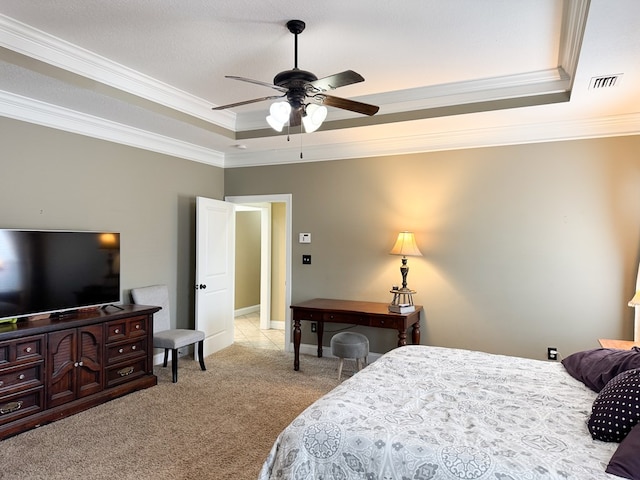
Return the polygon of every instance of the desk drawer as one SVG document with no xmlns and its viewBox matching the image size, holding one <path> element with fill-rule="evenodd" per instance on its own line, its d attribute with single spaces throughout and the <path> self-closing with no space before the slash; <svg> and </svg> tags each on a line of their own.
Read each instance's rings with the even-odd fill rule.
<svg viewBox="0 0 640 480">
<path fill-rule="evenodd" d="M 370 319 L 369 326 L 373 327 L 382 328 L 391 328 L 396 329 L 404 327 L 404 320 L 390 317 L 382 318 L 384 317 L 371 317 Z"/>
<path fill-rule="evenodd" d="M 293 320 L 305 320 L 318 321 L 322 320 L 323 312 L 319 312 L 315 310 L 297 309 L 294 312 L 294 316 Z"/>
<path fill-rule="evenodd" d="M 348 323 L 362 325 L 369 325 L 369 319 L 367 315 L 365 315 L 354 313 L 324 313 L 322 317 L 324 321 L 330 322 L 341 323 Z"/>
</svg>

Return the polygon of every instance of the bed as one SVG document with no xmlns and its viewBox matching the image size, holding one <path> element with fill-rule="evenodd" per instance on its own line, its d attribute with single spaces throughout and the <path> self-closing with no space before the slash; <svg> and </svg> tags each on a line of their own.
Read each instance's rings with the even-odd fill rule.
<svg viewBox="0 0 640 480">
<path fill-rule="evenodd" d="M 438 480 L 481 479 L 504 480 L 599 480 L 620 478 L 604 472 L 619 444 L 592 439 L 586 425 L 597 393 L 569 374 L 561 363 L 519 358 L 465 350 L 413 345 L 392 350 L 318 400 L 298 416 L 277 438 L 260 472 L 259 480 L 292 479 Z"/>
</svg>

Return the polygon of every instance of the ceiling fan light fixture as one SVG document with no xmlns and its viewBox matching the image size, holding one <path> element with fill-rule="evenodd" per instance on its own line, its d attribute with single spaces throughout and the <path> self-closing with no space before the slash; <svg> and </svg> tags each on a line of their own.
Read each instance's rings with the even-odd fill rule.
<svg viewBox="0 0 640 480">
<path fill-rule="evenodd" d="M 328 110 L 325 106 L 320 106 L 316 104 L 308 104 L 305 109 L 305 114 L 302 118 L 302 122 L 307 133 L 311 133 L 317 130 L 321 126 L 323 122 L 326 118 Z"/>
<path fill-rule="evenodd" d="M 279 102 L 275 102 L 271 105 L 270 110 L 270 115 L 265 118 L 267 122 L 275 131 L 281 132 L 284 126 L 288 122 L 291 109 L 291 107 L 289 103 L 285 101 L 281 101 Z"/>
</svg>

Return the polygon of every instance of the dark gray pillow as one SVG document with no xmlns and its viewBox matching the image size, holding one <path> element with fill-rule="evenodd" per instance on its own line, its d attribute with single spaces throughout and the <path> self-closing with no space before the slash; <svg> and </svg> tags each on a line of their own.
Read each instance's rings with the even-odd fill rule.
<svg viewBox="0 0 640 480">
<path fill-rule="evenodd" d="M 640 420 L 640 368 L 621 373 L 609 382 L 601 391 L 593 403 L 591 416 L 588 421 L 588 428 L 593 438 L 599 440 L 609 442 L 621 442 Z"/>
<path fill-rule="evenodd" d="M 601 348 L 578 352 L 571 355 L 561 361 L 567 371 L 571 376 L 584 383 L 588 387 L 596 392 L 600 392 L 608 382 L 622 372 L 637 368 L 640 368 L 640 348 L 634 347 L 630 350 L 625 350 Z"/>
<path fill-rule="evenodd" d="M 605 472 L 632 480 L 640 480 L 640 423 L 636 425 L 620 444 L 618 448 L 610 460 Z"/>
</svg>

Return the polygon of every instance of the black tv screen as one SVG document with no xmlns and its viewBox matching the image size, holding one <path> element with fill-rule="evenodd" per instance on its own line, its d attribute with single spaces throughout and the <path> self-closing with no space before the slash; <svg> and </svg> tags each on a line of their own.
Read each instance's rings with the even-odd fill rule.
<svg viewBox="0 0 640 480">
<path fill-rule="evenodd" d="M 120 302 L 120 233 L 107 232 L 18 230 L 0 229 L 0 319 L 14 318 L 47 313 L 55 313 L 116 303 Z"/>
</svg>

